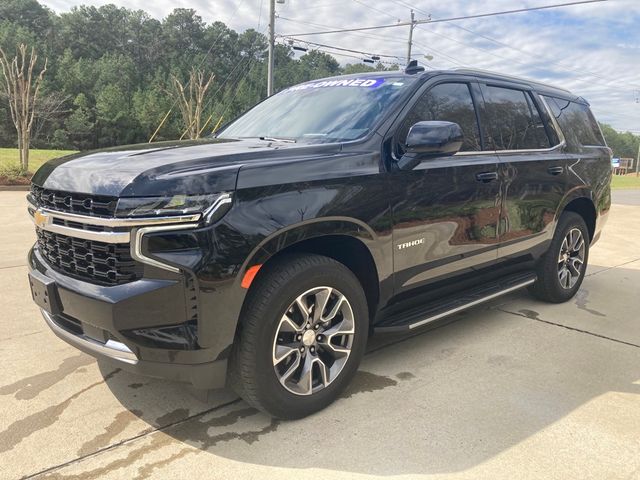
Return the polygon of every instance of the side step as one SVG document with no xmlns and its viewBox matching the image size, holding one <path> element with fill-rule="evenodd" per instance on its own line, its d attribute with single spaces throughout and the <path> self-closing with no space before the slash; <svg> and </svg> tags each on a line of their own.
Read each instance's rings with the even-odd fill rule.
<svg viewBox="0 0 640 480">
<path fill-rule="evenodd" d="M 471 307 L 485 302 L 532 284 L 536 281 L 536 275 L 532 273 L 518 273 L 503 278 L 497 281 L 482 285 L 469 290 L 459 295 L 449 296 L 424 305 L 397 313 L 384 319 L 375 326 L 374 333 L 395 333 L 408 332 L 414 329 Z"/>
</svg>

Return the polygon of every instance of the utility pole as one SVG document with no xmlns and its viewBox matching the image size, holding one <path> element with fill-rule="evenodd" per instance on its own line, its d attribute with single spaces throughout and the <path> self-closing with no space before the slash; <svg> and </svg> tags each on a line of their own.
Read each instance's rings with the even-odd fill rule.
<svg viewBox="0 0 640 480">
<path fill-rule="evenodd" d="M 636 177 L 640 176 L 640 143 L 639 143 L 637 156 L 636 159 Z"/>
<path fill-rule="evenodd" d="M 274 67 L 275 32 L 275 0 L 270 0 L 269 25 L 268 29 L 269 29 L 268 35 L 269 37 L 268 54 L 267 91 L 267 96 L 271 96 L 273 93 Z"/>
<path fill-rule="evenodd" d="M 411 21 L 409 35 L 408 43 L 407 56 L 407 65 L 409 64 L 411 60 L 412 46 L 413 32 L 416 24 L 415 21 L 415 14 L 412 8 L 411 13 Z"/>
</svg>

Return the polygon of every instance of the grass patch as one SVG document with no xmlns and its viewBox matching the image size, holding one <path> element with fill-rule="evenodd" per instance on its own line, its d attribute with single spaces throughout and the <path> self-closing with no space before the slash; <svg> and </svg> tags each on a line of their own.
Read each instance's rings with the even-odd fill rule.
<svg viewBox="0 0 640 480">
<path fill-rule="evenodd" d="M 30 149 L 29 168 L 29 172 L 35 172 L 42 164 L 51 159 L 74 153 L 74 151 L 58 150 Z M 19 165 L 19 153 L 18 149 L 12 148 L 0 148 L 0 167 L 10 168 Z"/>
<path fill-rule="evenodd" d="M 636 177 L 635 174 L 625 175 L 613 175 L 611 185 L 612 189 L 640 189 L 640 177 Z"/>
<path fill-rule="evenodd" d="M 12 148 L 0 148 L 0 185 L 29 185 L 32 174 L 43 164 L 47 161 L 52 159 L 74 153 L 74 151 L 58 150 L 30 149 L 29 171 L 26 175 L 21 173 L 19 155 L 18 149 Z"/>
</svg>

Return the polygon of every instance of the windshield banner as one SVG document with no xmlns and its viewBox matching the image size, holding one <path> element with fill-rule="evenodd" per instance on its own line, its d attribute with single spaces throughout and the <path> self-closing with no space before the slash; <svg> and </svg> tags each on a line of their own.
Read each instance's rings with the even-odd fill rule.
<svg viewBox="0 0 640 480">
<path fill-rule="evenodd" d="M 332 87 L 352 87 L 375 88 L 381 86 L 384 82 L 384 78 L 358 78 L 354 79 L 334 80 L 328 80 L 297 85 L 289 88 L 285 91 L 294 91 L 319 88 Z"/>
</svg>

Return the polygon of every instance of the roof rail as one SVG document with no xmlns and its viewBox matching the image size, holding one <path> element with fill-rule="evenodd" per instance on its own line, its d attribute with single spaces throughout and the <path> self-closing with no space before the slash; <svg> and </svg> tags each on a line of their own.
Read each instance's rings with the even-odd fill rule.
<svg viewBox="0 0 640 480">
<path fill-rule="evenodd" d="M 459 73 L 476 74 L 483 75 L 488 75 L 500 78 L 507 80 L 517 81 L 523 83 L 528 83 L 546 87 L 551 89 L 560 90 L 573 95 L 569 90 L 564 88 L 542 82 L 525 78 L 515 76 L 481 69 L 474 69 L 462 67 L 451 69 Z"/>
</svg>

